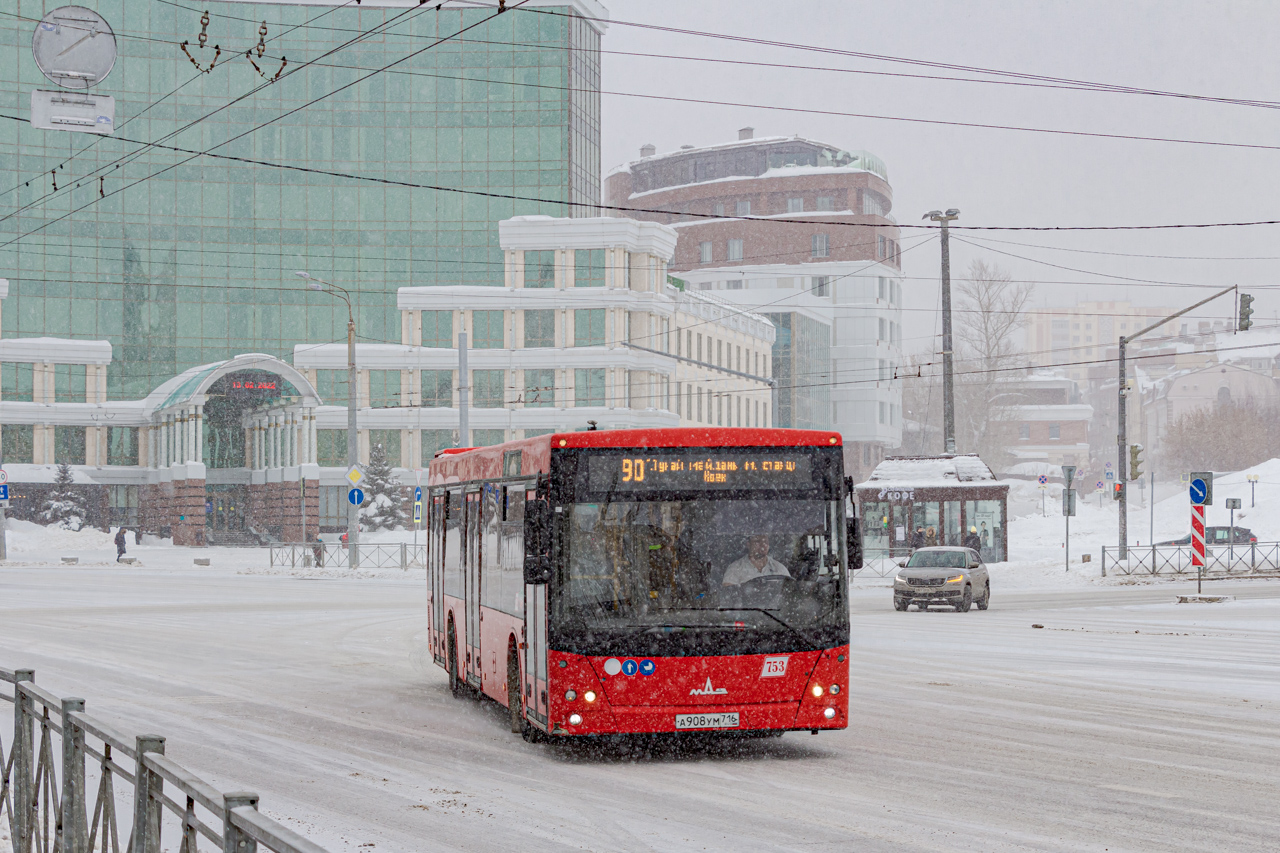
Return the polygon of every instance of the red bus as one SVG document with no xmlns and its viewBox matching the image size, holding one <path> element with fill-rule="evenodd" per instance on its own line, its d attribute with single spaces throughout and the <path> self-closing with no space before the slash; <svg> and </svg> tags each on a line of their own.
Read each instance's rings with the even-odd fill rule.
<svg viewBox="0 0 1280 853">
<path fill-rule="evenodd" d="M 791 730 L 843 729 L 848 725 L 849 643 L 848 563 L 861 544 L 844 508 L 852 486 L 845 478 L 839 433 L 782 429 L 700 428 L 591 431 L 554 434 L 482 448 L 444 450 L 430 462 L 428 484 L 429 637 L 434 661 L 447 670 L 452 692 L 486 695 L 509 709 L 511 728 L 533 742 L 547 737 L 692 731 L 776 734 Z"/>
</svg>

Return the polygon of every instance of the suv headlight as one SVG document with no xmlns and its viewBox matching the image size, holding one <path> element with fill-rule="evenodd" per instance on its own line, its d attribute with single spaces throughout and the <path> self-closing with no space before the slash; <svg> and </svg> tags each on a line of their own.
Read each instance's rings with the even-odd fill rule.
<svg viewBox="0 0 1280 853">
<path fill-rule="evenodd" d="M 959 583 L 965 580 L 965 574 L 958 574 L 947 578 L 946 583 Z"/>
<path fill-rule="evenodd" d="M 908 584 L 907 578 L 900 574 L 896 575 L 894 579 L 895 583 L 900 583 L 906 585 Z"/>
</svg>

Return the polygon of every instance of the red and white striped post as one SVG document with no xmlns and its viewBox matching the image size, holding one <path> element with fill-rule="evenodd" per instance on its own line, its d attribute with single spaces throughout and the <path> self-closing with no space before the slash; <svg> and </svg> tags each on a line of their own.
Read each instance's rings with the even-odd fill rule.
<svg viewBox="0 0 1280 853">
<path fill-rule="evenodd" d="M 1191 511 L 1192 564 L 1197 568 L 1197 594 L 1201 593 L 1201 587 L 1203 571 L 1206 564 L 1205 529 L 1205 506 L 1197 504 L 1192 504 Z"/>
</svg>

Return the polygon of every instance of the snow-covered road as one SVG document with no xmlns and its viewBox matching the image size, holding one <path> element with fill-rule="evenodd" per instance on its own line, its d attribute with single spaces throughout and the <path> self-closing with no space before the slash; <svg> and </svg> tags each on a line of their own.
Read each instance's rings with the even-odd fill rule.
<svg viewBox="0 0 1280 853">
<path fill-rule="evenodd" d="M 424 649 L 424 583 L 411 579 L 315 580 L 200 570 L 0 566 L 0 667 L 35 667 L 39 683 L 59 694 L 85 696 L 89 710 L 129 731 L 167 734 L 167 753 L 223 788 L 258 790 L 263 808 L 333 850 L 396 851 L 582 850 L 725 851 L 826 850 L 1275 851 L 1280 835 L 1280 582 L 1232 585 L 1237 601 L 1223 605 L 1171 605 L 1176 586 L 1033 589 L 996 596 L 988 613 L 894 613 L 886 589 L 858 589 L 854 601 L 853 726 L 844 732 L 693 750 L 592 750 L 580 745 L 529 745 L 507 732 L 502 711 L 492 704 L 453 699 Z"/>
</svg>

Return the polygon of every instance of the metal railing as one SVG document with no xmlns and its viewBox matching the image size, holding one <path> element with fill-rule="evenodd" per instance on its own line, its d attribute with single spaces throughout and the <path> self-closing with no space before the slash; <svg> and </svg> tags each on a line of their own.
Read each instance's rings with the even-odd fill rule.
<svg viewBox="0 0 1280 853">
<path fill-rule="evenodd" d="M 327 853 L 321 847 L 258 812 L 258 794 L 220 792 L 165 756 L 165 738 L 145 734 L 132 739 L 86 713 L 84 699 L 60 698 L 36 686 L 33 670 L 0 671 L 0 685 L 12 685 L 11 696 L 0 691 L 0 699 L 14 705 L 14 733 L 6 754 L 3 733 L 0 739 L 0 822 L 7 816 L 13 853 L 159 853 L 165 829 L 177 835 L 179 853 L 219 850 L 229 853 L 254 853 L 259 845 L 274 853 Z M 127 844 L 120 845 L 121 819 L 130 820 Z M 91 800 L 85 795 L 92 789 L 97 790 Z M 125 807 L 117 807 L 118 794 Z"/>
<path fill-rule="evenodd" d="M 1130 576 L 1135 575 L 1196 575 L 1197 569 L 1192 562 L 1192 547 L 1187 545 L 1128 546 L 1126 559 L 1119 559 L 1117 547 L 1102 546 L 1101 573 L 1103 577 L 1110 575 Z M 1252 542 L 1206 547 L 1204 577 L 1233 577 L 1255 575 L 1269 575 L 1280 573 L 1280 542 Z"/>
<path fill-rule="evenodd" d="M 852 571 L 851 576 L 855 578 L 875 577 L 880 578 L 889 577 L 895 574 L 899 568 L 899 561 L 906 558 L 904 556 L 890 556 L 891 552 L 887 549 L 865 549 L 863 556 L 863 564 L 862 568 Z"/>
<path fill-rule="evenodd" d="M 398 568 L 402 570 L 426 567 L 426 544 L 397 543 L 383 544 L 357 544 L 354 565 L 351 560 L 351 547 L 336 543 L 277 543 L 269 546 L 269 565 L 273 568 L 348 568 L 367 569 Z"/>
</svg>

